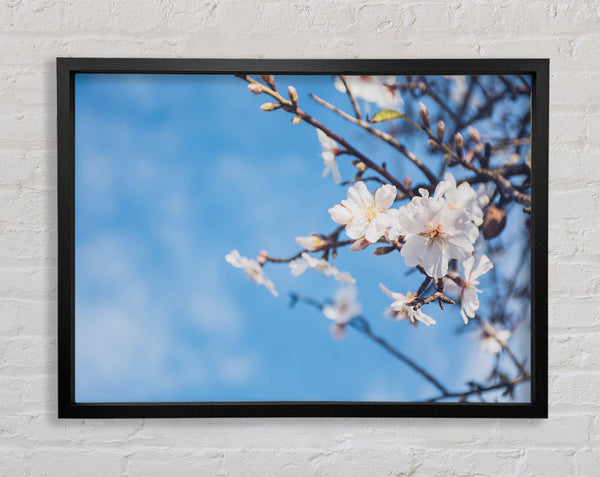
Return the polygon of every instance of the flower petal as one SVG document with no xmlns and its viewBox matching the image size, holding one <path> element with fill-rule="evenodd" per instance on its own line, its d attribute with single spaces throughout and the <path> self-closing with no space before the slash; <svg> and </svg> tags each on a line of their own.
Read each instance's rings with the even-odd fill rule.
<svg viewBox="0 0 600 477">
<path fill-rule="evenodd" d="M 345 231 L 349 238 L 353 239 L 357 239 L 364 236 L 369 223 L 366 218 L 362 217 L 357 217 L 346 225 Z"/>
<path fill-rule="evenodd" d="M 471 278 L 475 279 L 488 272 L 493 268 L 493 264 L 487 255 L 483 254 L 483 255 L 478 256 L 475 262 L 474 267 L 470 274 Z"/>
<path fill-rule="evenodd" d="M 377 242 L 384 233 L 387 227 L 387 225 L 376 219 L 370 222 L 367 227 L 364 234 L 365 238 L 370 242 L 373 243 Z"/>
<path fill-rule="evenodd" d="M 375 191 L 374 198 L 376 203 L 376 207 L 381 210 L 385 210 L 391 207 L 396 198 L 397 193 L 396 191 L 396 187 L 390 184 L 386 184 L 379 188 Z"/>
<path fill-rule="evenodd" d="M 328 210 L 331 217 L 334 222 L 344 225 L 349 223 L 352 219 L 352 212 L 348 208 L 340 204 L 338 204 Z"/>
</svg>

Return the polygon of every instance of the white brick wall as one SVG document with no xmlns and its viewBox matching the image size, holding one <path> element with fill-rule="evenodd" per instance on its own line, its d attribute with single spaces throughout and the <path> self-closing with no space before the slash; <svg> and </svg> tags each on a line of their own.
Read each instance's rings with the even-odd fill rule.
<svg viewBox="0 0 600 477">
<path fill-rule="evenodd" d="M 600 475 L 600 469 L 600 262 L 600 156 L 600 2 L 591 0 L 388 1 L 384 0 L 186 0 L 172 1 L 80 0 L 4 0 L 0 6 L 0 347 L 0 476 L 223 475 L 408 475 L 421 476 L 454 475 Z M 54 57 L 59 56 L 229 57 L 413 58 L 418 57 L 551 57 L 550 193 L 550 418 L 545 421 L 375 419 L 280 419 L 57 421 L 56 416 L 56 166 Z"/>
</svg>

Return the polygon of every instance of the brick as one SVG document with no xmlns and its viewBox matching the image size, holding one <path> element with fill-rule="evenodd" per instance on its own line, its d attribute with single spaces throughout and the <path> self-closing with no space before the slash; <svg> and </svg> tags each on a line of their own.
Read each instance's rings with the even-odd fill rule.
<svg viewBox="0 0 600 477">
<path fill-rule="evenodd" d="M 75 477 L 83 475 L 94 477 L 101 477 L 109 475 L 121 475 L 122 466 L 124 465 L 124 457 L 116 452 L 99 451 L 90 449 L 78 449 L 74 450 L 67 447 L 54 449 L 44 449 L 36 450 L 31 459 L 31 465 L 32 475 L 43 475 L 49 477 Z"/>
<path fill-rule="evenodd" d="M 562 374 L 550 375 L 549 388 L 550 401 L 554 404 L 559 405 L 566 409 L 571 410 L 579 406 L 585 405 L 588 408 L 598 408 L 600 405 L 600 395 L 597 390 L 600 389 L 600 373 L 575 373 L 571 372 L 568 374 Z"/>
<path fill-rule="evenodd" d="M 574 368 L 588 371 L 592 371 L 600 369 L 600 350 L 596 345 L 600 338 L 600 334 L 596 333 L 592 333 L 576 334 L 571 333 L 567 334 L 550 337 L 549 356 L 549 362 L 550 366 Z"/>
<path fill-rule="evenodd" d="M 533 476 L 544 475 L 575 475 L 574 450 L 538 449 L 532 449 L 527 453 L 521 465 L 515 475 Z"/>
<path fill-rule="evenodd" d="M 574 457 L 576 473 L 576 475 L 595 475 L 600 467 L 600 449 L 596 448 L 585 448 L 577 451 Z"/>
</svg>

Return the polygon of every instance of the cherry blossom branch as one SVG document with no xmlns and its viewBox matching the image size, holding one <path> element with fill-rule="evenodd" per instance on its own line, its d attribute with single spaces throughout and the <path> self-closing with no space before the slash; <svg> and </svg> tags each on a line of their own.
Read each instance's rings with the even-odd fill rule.
<svg viewBox="0 0 600 477">
<path fill-rule="evenodd" d="M 435 378 L 427 371 L 405 355 L 393 347 L 385 340 L 372 332 L 369 324 L 364 318 L 360 317 L 359 321 L 350 320 L 349 325 L 376 343 L 383 347 L 383 348 L 394 356 L 402 361 L 409 366 L 416 372 L 420 374 L 443 393 L 448 394 L 447 389 Z"/>
<path fill-rule="evenodd" d="M 407 306 L 412 306 L 414 311 L 418 310 L 423 306 L 430 303 L 437 301 L 441 309 L 444 310 L 444 303 L 451 304 L 457 304 L 454 300 L 444 295 L 443 288 L 444 290 L 444 278 L 439 278 L 435 280 L 436 285 L 434 293 L 433 293 L 427 297 L 418 297 L 419 293 L 417 293 L 417 297 L 411 302 L 407 303 Z M 419 290 L 422 288 L 426 288 L 422 285 Z"/>
<path fill-rule="evenodd" d="M 354 184 L 358 182 L 364 182 L 373 181 L 383 185 L 387 184 L 386 182 L 377 177 L 372 176 L 374 177 L 361 177 L 359 178 L 341 182 L 341 185 L 345 186 L 346 185 Z"/>
<path fill-rule="evenodd" d="M 387 351 L 410 367 L 416 372 L 422 376 L 447 396 L 449 394 L 447 389 L 434 377 L 410 358 L 395 348 L 384 339 L 373 332 L 367 320 L 363 317 L 355 317 L 347 324 L 374 342 L 381 346 Z M 314 307 L 322 311 L 324 306 L 316 300 L 295 294 L 291 294 L 292 306 L 298 302 L 302 302 Z"/>
<path fill-rule="evenodd" d="M 502 194 L 512 199 L 516 202 L 526 207 L 531 207 L 531 196 L 522 192 L 518 191 L 508 179 L 494 170 L 485 168 L 478 168 L 471 163 L 466 161 L 461 154 L 454 151 L 440 140 L 436 136 L 429 127 L 417 123 L 404 116 L 403 119 L 416 128 L 425 132 L 428 136 L 436 145 L 440 149 L 453 158 L 457 163 L 481 176 L 486 177 L 494 182 L 499 188 Z M 462 145 L 461 147 L 456 149 L 462 149 Z"/>
<path fill-rule="evenodd" d="M 479 316 L 476 315 L 474 318 L 487 335 L 491 336 L 502 348 L 507 354 L 513 362 L 520 372 L 520 376 L 529 377 L 528 371 L 524 368 L 523 364 L 519 362 L 514 354 L 510 348 L 504 340 L 499 339 L 493 327 L 484 327 L 484 323 Z"/>
<path fill-rule="evenodd" d="M 458 114 L 449 107 L 439 96 L 425 80 L 419 81 L 410 81 L 406 83 L 398 83 L 392 87 L 405 91 L 407 90 L 412 91 L 418 91 L 425 95 L 429 97 L 434 101 L 445 111 L 451 116 L 456 124 L 459 120 Z"/>
<path fill-rule="evenodd" d="M 530 380 L 530 376 L 521 376 L 512 380 L 507 382 L 503 382 L 487 386 L 482 386 L 476 383 L 471 383 L 474 389 L 464 392 L 443 393 L 433 398 L 426 400 L 428 402 L 434 402 L 450 398 L 459 398 L 459 401 L 463 400 L 472 395 L 479 395 L 491 391 L 504 389 L 508 392 L 512 391 L 516 385 L 526 382 Z"/>
<path fill-rule="evenodd" d="M 381 139 L 396 149 L 408 159 L 423 172 L 423 173 L 432 184 L 437 184 L 438 180 L 436 175 L 413 153 L 411 152 L 393 136 L 381 130 L 374 127 L 364 120 L 355 118 L 338 108 L 317 96 L 311 93 L 310 96 L 314 101 L 340 116 L 344 119 L 363 128 L 365 130 Z"/>
<path fill-rule="evenodd" d="M 348 86 L 345 76 L 341 75 L 340 78 L 343 84 L 351 102 L 354 110 L 355 112 L 356 119 L 361 120 L 362 120 L 362 116 L 360 108 L 358 103 L 353 94 Z"/>
<path fill-rule="evenodd" d="M 254 84 L 260 86 L 260 92 L 269 95 L 278 102 L 273 106 L 270 105 L 266 108 L 278 109 L 280 108 L 287 112 L 293 113 L 296 117 L 305 122 L 320 130 L 343 147 L 345 151 L 358 159 L 368 167 L 376 172 L 387 180 L 406 195 L 413 197 L 414 193 L 408 189 L 385 168 L 377 164 L 356 149 L 343 138 L 332 131 L 317 120 L 299 108 L 297 104 L 284 98 L 276 91 L 255 80 L 248 75 L 236 75 L 250 84 Z"/>
<path fill-rule="evenodd" d="M 454 398 L 466 399 L 469 396 L 476 394 L 482 394 L 491 391 L 502 389 L 510 391 L 517 385 L 530 380 L 529 374 L 522 375 L 508 382 L 504 382 L 486 386 L 482 386 L 473 382 L 472 384 L 473 388 L 467 391 L 455 392 L 450 391 L 437 379 L 413 360 L 395 348 L 383 338 L 373 332 L 368 321 L 364 317 L 360 316 L 351 319 L 348 325 L 374 342 L 382 347 L 391 354 L 403 362 L 441 391 L 441 395 L 425 400 L 428 402 L 435 402 L 443 399 Z M 322 311 L 324 305 L 316 300 L 297 294 L 291 294 L 291 306 L 293 306 L 298 302 L 302 302 Z"/>
<path fill-rule="evenodd" d="M 338 241 L 339 234 L 343 231 L 345 226 L 337 226 L 335 230 L 328 235 L 318 235 L 323 240 L 324 244 L 320 247 L 311 250 L 303 249 L 291 257 L 283 258 L 278 258 L 264 255 L 264 259 L 266 262 L 277 263 L 288 263 L 301 257 L 304 252 L 323 252 L 327 253 L 331 250 L 334 250 L 338 248 L 353 244 L 355 240 Z"/>
<path fill-rule="evenodd" d="M 301 257 L 303 253 L 308 252 L 326 252 L 330 250 L 335 249 L 349 245 L 353 244 L 356 241 L 352 240 L 347 240 L 341 241 L 330 242 L 320 248 L 313 250 L 304 249 L 292 256 L 287 258 L 277 258 L 269 256 L 266 256 L 265 259 L 267 262 L 276 263 L 288 263 L 292 261 Z"/>
</svg>

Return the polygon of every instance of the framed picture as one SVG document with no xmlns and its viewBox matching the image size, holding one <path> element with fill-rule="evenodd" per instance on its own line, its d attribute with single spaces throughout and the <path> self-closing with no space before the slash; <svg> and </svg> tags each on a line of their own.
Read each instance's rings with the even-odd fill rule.
<svg viewBox="0 0 600 477">
<path fill-rule="evenodd" d="M 263 60 L 58 58 L 57 63 L 58 95 L 58 164 L 59 286 L 58 291 L 59 417 L 223 417 L 284 416 L 375 417 L 547 417 L 547 239 L 549 62 L 544 59 L 432 60 Z"/>
</svg>

